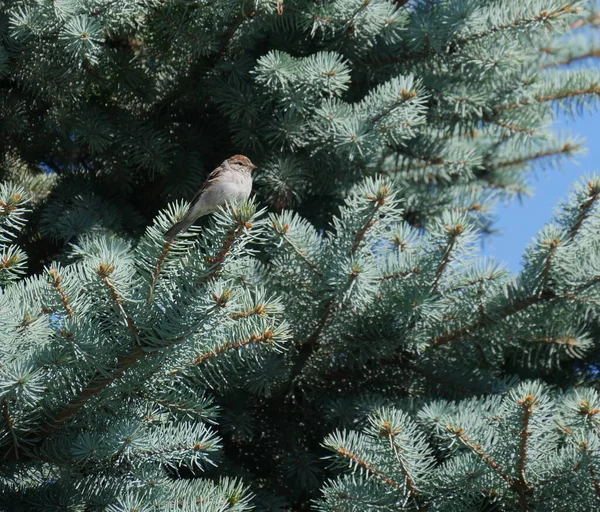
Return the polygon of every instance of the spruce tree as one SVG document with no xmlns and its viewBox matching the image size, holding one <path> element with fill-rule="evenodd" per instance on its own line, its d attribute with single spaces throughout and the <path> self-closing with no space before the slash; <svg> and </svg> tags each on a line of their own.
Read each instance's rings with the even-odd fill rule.
<svg viewBox="0 0 600 512">
<path fill-rule="evenodd" d="M 600 19 L 593 5 L 565 0 L 8 0 L 0 8 L 0 509 L 10 511 L 357 511 L 590 511 L 600 508 L 600 397 L 597 390 L 600 341 L 600 177 L 592 175 L 576 186 L 526 251 L 521 272 L 514 276 L 500 263 L 480 257 L 479 242 L 494 232 L 494 205 L 527 194 L 530 171 L 580 152 L 584 144 L 575 136 L 555 132 L 556 113 L 574 115 L 595 104 L 600 94 L 600 74 L 593 68 L 573 69 L 571 63 L 598 57 L 596 29 Z M 181 216 L 209 172 L 236 152 L 248 155 L 257 166 L 253 197 L 245 204 L 229 204 L 168 243 L 162 236 Z"/>
</svg>

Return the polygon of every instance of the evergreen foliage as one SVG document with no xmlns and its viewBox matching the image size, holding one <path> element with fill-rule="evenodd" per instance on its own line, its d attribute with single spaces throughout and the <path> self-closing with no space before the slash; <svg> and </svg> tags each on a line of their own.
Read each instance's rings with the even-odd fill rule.
<svg viewBox="0 0 600 512">
<path fill-rule="evenodd" d="M 557 111 L 574 115 L 595 104 L 600 94 L 598 70 L 568 68 L 569 63 L 598 56 L 595 28 L 600 21 L 593 7 L 573 0 L 446 0 L 441 2 L 392 0 L 8 0 L 0 5 L 0 427 L 0 510 L 209 511 L 470 511 L 590 511 L 600 506 L 600 403 L 597 374 L 600 349 L 600 178 L 593 174 L 575 188 L 524 255 L 522 271 L 514 277 L 499 263 L 478 257 L 477 243 L 493 229 L 493 205 L 527 193 L 527 173 L 538 164 L 551 164 L 584 148 L 578 137 L 552 132 Z M 226 157 L 242 151 L 258 165 L 253 198 L 245 204 L 227 206 L 168 243 L 162 236 L 182 214 L 206 175 Z"/>
</svg>

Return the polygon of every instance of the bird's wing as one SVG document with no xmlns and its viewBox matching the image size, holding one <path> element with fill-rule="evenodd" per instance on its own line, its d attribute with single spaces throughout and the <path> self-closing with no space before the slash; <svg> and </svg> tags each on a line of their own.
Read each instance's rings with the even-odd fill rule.
<svg viewBox="0 0 600 512">
<path fill-rule="evenodd" d="M 193 198 L 190 203 L 190 205 L 194 205 L 206 189 L 213 183 L 217 180 L 219 176 L 223 170 L 221 165 L 212 171 L 207 178 L 200 188 L 197 194 Z M 224 164 L 227 169 L 231 168 L 226 160 Z"/>
</svg>

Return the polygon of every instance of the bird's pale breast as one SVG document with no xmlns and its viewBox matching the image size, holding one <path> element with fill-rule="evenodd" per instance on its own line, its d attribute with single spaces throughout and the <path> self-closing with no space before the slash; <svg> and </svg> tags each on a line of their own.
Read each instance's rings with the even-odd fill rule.
<svg viewBox="0 0 600 512">
<path fill-rule="evenodd" d="M 224 174 L 209 187 L 205 191 L 203 197 L 203 203 L 210 208 L 214 210 L 219 206 L 223 205 L 227 202 L 233 203 L 242 202 L 248 199 L 250 195 L 252 186 L 252 179 L 249 173 L 243 173 L 231 171 Z"/>
</svg>

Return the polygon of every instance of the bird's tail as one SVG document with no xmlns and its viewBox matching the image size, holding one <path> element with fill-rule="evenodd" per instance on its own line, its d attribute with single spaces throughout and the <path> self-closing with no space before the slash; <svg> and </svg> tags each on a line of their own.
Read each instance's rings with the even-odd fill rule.
<svg viewBox="0 0 600 512">
<path fill-rule="evenodd" d="M 167 241 L 172 241 L 175 236 L 180 232 L 184 232 L 195 222 L 195 218 L 190 216 L 186 215 L 183 219 L 172 226 L 164 235 L 164 239 Z"/>
</svg>

